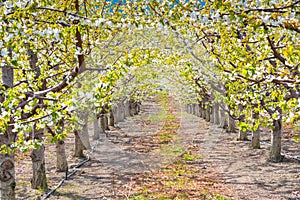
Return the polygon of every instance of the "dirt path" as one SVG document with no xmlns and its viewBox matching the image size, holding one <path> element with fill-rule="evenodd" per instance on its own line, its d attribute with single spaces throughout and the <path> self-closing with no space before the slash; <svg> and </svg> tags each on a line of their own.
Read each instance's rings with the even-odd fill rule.
<svg viewBox="0 0 300 200">
<path fill-rule="evenodd" d="M 228 133 L 214 125 L 208 123 L 203 120 L 200 120 L 200 126 L 205 127 L 207 131 L 199 132 L 195 138 L 194 143 L 199 143 L 202 148 L 199 153 L 204 156 L 204 162 L 208 165 L 212 166 L 218 170 L 221 174 L 226 183 L 233 191 L 230 195 L 233 199 L 255 199 L 259 200 L 280 199 L 300 199 L 300 163 L 287 160 L 281 163 L 274 163 L 268 162 L 268 146 L 262 144 L 262 149 L 251 149 L 249 142 L 241 141 L 236 141 L 237 134 L 232 133 Z M 299 156 L 300 152 L 299 146 L 292 141 L 288 140 L 283 140 L 283 148 Z M 197 130 L 202 130 L 199 126 Z M 263 138 L 267 138 L 265 133 Z"/>
<path fill-rule="evenodd" d="M 165 168 L 168 174 L 171 168 L 185 171 L 184 175 L 176 173 L 176 178 L 171 183 L 177 185 L 179 179 L 184 182 L 181 188 L 176 187 L 173 197 L 163 199 L 181 199 L 221 199 L 225 196 L 234 199 L 286 199 L 295 200 L 300 199 L 300 163 L 288 161 L 280 163 L 271 163 L 267 161 L 267 146 L 262 146 L 262 149 L 256 150 L 249 148 L 249 142 L 235 141 L 236 134 L 228 134 L 218 127 L 192 115 L 188 114 L 177 108 L 173 113 L 180 125 L 171 141 L 165 144 L 159 144 L 154 138 L 165 126 L 166 114 L 162 107 L 153 101 L 149 101 L 143 105 L 141 115 L 129 118 L 118 124 L 118 128 L 112 128 L 108 137 L 102 135 L 97 146 L 90 155 L 92 160 L 82 166 L 75 176 L 66 181 L 50 199 L 158 199 L 149 197 L 141 198 L 134 198 L 137 188 L 143 188 L 145 183 L 154 190 L 170 193 L 167 186 L 159 184 L 170 182 L 170 177 L 167 177 Z M 59 177 L 63 177 L 63 173 L 56 173 L 54 167 L 47 167 L 50 188 L 58 183 Z M 33 199 L 33 196 L 42 196 L 43 193 L 27 194 L 34 191 L 22 188 L 17 190 L 20 194 L 17 199 Z M 291 151 L 296 155 L 300 153 L 300 148 L 289 140 L 284 140 L 283 149 Z M 186 152 L 192 152 L 192 156 L 200 157 L 198 159 L 182 159 Z M 53 153 L 47 153 L 48 166 L 54 163 Z M 80 161 L 69 157 L 74 164 Z M 175 192 L 188 195 L 178 197 Z M 172 165 L 179 162 L 184 161 L 182 165 Z M 72 138 L 68 138 L 71 147 Z M 68 153 L 73 150 L 69 146 Z M 219 192 L 223 195 L 218 196 Z"/>
</svg>

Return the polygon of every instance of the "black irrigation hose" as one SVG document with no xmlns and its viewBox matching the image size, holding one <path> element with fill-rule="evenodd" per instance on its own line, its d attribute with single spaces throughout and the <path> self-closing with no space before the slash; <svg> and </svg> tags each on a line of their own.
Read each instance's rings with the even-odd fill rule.
<svg viewBox="0 0 300 200">
<path fill-rule="evenodd" d="M 73 168 L 71 172 L 68 172 L 68 168 L 66 171 L 66 175 L 65 178 L 64 178 L 51 190 L 41 199 L 44 200 L 50 197 L 57 189 L 61 187 L 65 180 L 66 180 L 72 176 L 76 173 L 78 168 L 79 168 L 87 162 L 90 161 L 90 158 L 88 154 L 87 153 L 87 158 L 75 166 Z M 93 146 L 92 147 L 90 151 L 89 149 L 89 153 L 93 153 L 93 152 L 95 148 L 99 143 L 102 139 L 98 139 L 95 145 Z"/>
<path fill-rule="evenodd" d="M 300 162 L 300 157 L 290 155 L 283 153 L 281 155 L 287 158 L 295 160 L 299 162 Z M 271 146 L 271 144 L 267 142 L 263 141 L 262 141 L 259 143 L 264 144 L 270 146 Z"/>
</svg>

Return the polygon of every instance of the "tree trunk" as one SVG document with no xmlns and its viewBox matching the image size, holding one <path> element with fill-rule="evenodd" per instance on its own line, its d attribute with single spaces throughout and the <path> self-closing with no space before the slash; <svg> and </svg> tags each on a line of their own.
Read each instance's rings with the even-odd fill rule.
<svg viewBox="0 0 300 200">
<path fill-rule="evenodd" d="M 105 133 L 106 127 L 106 121 L 105 116 L 102 115 L 100 118 L 100 133 Z"/>
<path fill-rule="evenodd" d="M 0 154 L 0 199 L 3 200 L 15 200 L 15 186 L 16 188 L 15 174 L 14 155 L 8 155 Z"/>
<path fill-rule="evenodd" d="M 199 117 L 203 118 L 203 110 L 201 104 L 201 102 L 198 103 L 199 111 Z"/>
<path fill-rule="evenodd" d="M 238 140 L 243 141 L 247 141 L 248 140 L 247 135 L 248 131 L 239 130 L 238 136 Z"/>
<path fill-rule="evenodd" d="M 80 158 L 84 157 L 83 150 L 85 150 L 85 147 L 82 142 L 77 130 L 75 132 L 74 130 L 75 140 L 74 144 L 75 146 L 74 157 L 80 157 Z"/>
<path fill-rule="evenodd" d="M 219 127 L 225 129 L 227 129 L 227 122 L 226 124 L 227 120 L 227 117 L 225 111 L 222 109 L 220 109 L 220 123 Z"/>
<path fill-rule="evenodd" d="M 137 101 L 131 100 L 130 101 L 130 108 L 129 106 L 130 116 L 132 116 L 137 115 L 139 112 L 139 103 Z"/>
<path fill-rule="evenodd" d="M 228 116 L 228 125 L 227 132 L 230 132 L 235 133 L 236 132 L 235 127 L 236 129 L 235 120 L 230 116 Z"/>
<path fill-rule="evenodd" d="M 115 117 L 116 115 L 116 120 L 115 121 L 116 123 L 121 122 L 123 121 L 122 106 L 120 103 L 118 104 L 117 104 L 116 109 L 116 113 Z"/>
<path fill-rule="evenodd" d="M 123 102 L 121 103 L 119 109 L 120 107 L 120 122 L 123 122 L 125 118 L 125 107 Z"/>
<path fill-rule="evenodd" d="M 90 141 L 89 138 L 88 128 L 88 124 L 86 123 L 83 127 L 81 131 L 79 132 L 80 134 L 81 141 L 85 147 L 85 149 L 90 149 L 91 147 Z"/>
<path fill-rule="evenodd" d="M 198 104 L 194 104 L 195 108 L 195 114 L 198 118 L 200 116 L 199 112 L 199 108 Z"/>
<path fill-rule="evenodd" d="M 107 114 L 105 114 L 104 117 L 104 123 L 105 127 L 104 125 L 104 130 L 110 130 L 109 127 L 109 123 Z"/>
<path fill-rule="evenodd" d="M 130 116 L 130 103 L 127 99 L 124 103 L 124 114 L 125 118 L 126 118 Z"/>
<path fill-rule="evenodd" d="M 205 118 L 205 109 L 203 101 L 200 102 L 201 118 L 202 117 L 204 120 Z"/>
<path fill-rule="evenodd" d="M 44 191 L 48 189 L 46 174 L 45 165 L 45 147 L 43 144 L 41 147 L 37 149 L 33 149 L 30 156 L 32 161 L 33 177 L 32 175 L 31 183 L 31 187 L 34 189 L 40 189 L 44 190 Z"/>
<path fill-rule="evenodd" d="M 0 199 L 3 200 L 15 200 L 15 189 L 16 185 L 15 176 L 15 170 L 14 155 L 13 153 L 8 155 L 6 154 L 0 154 Z M 2 67 L 2 81 L 3 85 L 7 88 L 9 88 L 13 87 L 14 73 L 13 67 L 11 66 L 5 65 L 7 66 Z M 15 141 L 16 134 L 12 132 L 12 127 L 7 127 L 5 134 L 0 134 L 0 146 L 5 145 L 9 145 L 13 142 Z M 5 98 L 6 97 L 0 95 L 1 104 Z M 9 52 L 9 56 L 12 57 L 12 52 L 10 48 Z"/>
<path fill-rule="evenodd" d="M 213 123 L 214 123 L 214 119 L 215 121 L 214 116 L 215 118 L 214 114 L 215 110 L 214 112 L 214 107 L 212 106 L 210 106 L 210 122 Z"/>
<path fill-rule="evenodd" d="M 139 113 L 141 110 L 141 102 L 136 102 L 136 107 L 135 105 L 136 110 L 135 115 L 139 114 Z"/>
<path fill-rule="evenodd" d="M 260 131 L 259 126 L 256 130 L 252 131 L 251 145 L 253 147 L 251 148 L 258 149 L 260 148 Z M 254 120 L 254 121 L 259 118 L 259 113 L 257 113 L 253 111 L 252 116 L 252 117 Z M 258 106 L 256 104 L 254 108 Z"/>
<path fill-rule="evenodd" d="M 5 66 L 3 67 L 2 68 L 2 81 L 4 86 L 8 88 L 9 88 L 13 87 L 14 71 L 12 66 Z"/>
<path fill-rule="evenodd" d="M 93 130 L 94 128 L 93 132 L 94 130 L 93 138 L 94 140 L 98 140 L 100 136 L 100 129 L 97 117 L 93 122 Z"/>
<path fill-rule="evenodd" d="M 197 115 L 196 114 L 195 104 L 191 104 L 192 112 L 193 115 Z"/>
<path fill-rule="evenodd" d="M 114 118 L 115 120 L 113 110 L 110 111 L 109 120 L 109 124 L 110 126 L 114 126 L 115 125 L 115 121 Z"/>
<path fill-rule="evenodd" d="M 270 157 L 270 160 L 274 162 L 278 162 L 282 161 L 281 148 L 281 138 L 282 124 L 282 120 L 281 118 L 277 120 L 273 120 L 273 126 L 274 128 L 272 132 L 271 139 Z"/>
<path fill-rule="evenodd" d="M 252 148 L 257 149 L 261 148 L 260 147 L 260 132 L 259 127 L 257 130 L 253 131 L 252 132 L 251 144 Z"/>
<path fill-rule="evenodd" d="M 68 165 L 66 155 L 65 146 L 65 142 L 63 140 L 59 140 L 56 144 L 56 158 L 57 156 L 56 163 L 56 171 L 61 172 L 66 171 L 68 169 Z"/>
<path fill-rule="evenodd" d="M 211 116 L 210 106 L 208 105 L 206 105 L 205 112 L 205 120 L 208 122 L 210 122 Z"/>
<path fill-rule="evenodd" d="M 219 104 L 215 103 L 214 106 L 214 124 L 215 124 L 219 125 L 220 123 L 220 117 Z"/>
</svg>

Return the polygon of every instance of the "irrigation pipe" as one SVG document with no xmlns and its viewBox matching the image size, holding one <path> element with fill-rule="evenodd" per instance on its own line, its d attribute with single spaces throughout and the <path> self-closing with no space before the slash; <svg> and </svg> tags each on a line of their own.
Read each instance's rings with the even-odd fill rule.
<svg viewBox="0 0 300 200">
<path fill-rule="evenodd" d="M 71 172 L 69 172 L 67 168 L 66 172 L 66 176 L 51 190 L 41 199 L 44 200 L 48 198 L 59 188 L 60 188 L 65 181 L 76 173 L 78 168 L 79 168 L 87 162 L 90 161 L 90 157 L 88 153 L 86 159 L 81 162 L 75 166 L 73 167 Z M 95 145 L 94 144 L 90 150 L 88 150 L 89 153 L 93 153 L 93 152 L 95 148 L 99 143 L 102 139 L 101 137 L 100 139 L 98 139 Z"/>
</svg>

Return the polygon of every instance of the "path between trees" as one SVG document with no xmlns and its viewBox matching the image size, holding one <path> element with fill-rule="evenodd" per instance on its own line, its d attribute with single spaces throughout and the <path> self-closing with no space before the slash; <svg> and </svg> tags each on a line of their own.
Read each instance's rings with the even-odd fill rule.
<svg viewBox="0 0 300 200">
<path fill-rule="evenodd" d="M 156 134 L 164 125 L 164 120 L 159 119 L 163 110 L 161 106 L 152 101 L 143 104 L 142 111 L 140 115 L 126 119 L 125 121 L 118 124 L 119 128 L 115 128 L 108 132 L 108 137 L 102 135 L 97 146 L 91 156 L 92 160 L 84 165 L 77 173 L 77 175 L 67 181 L 50 199 L 125 199 L 132 196 L 132 189 L 129 184 L 134 177 L 147 173 L 156 171 L 173 162 L 185 151 L 191 146 L 197 146 L 197 155 L 204 157 L 199 162 L 193 163 L 208 173 L 212 171 L 216 172 L 220 178 L 222 186 L 227 188 L 225 195 L 233 199 L 300 199 L 300 164 L 295 162 L 271 163 L 267 161 L 267 147 L 263 145 L 262 149 L 256 150 L 250 149 L 248 142 L 235 141 L 236 134 L 231 133 L 227 133 L 218 127 L 190 114 L 185 113 L 182 109 L 175 111 L 175 114 L 180 121 L 180 126 L 178 130 L 176 139 L 162 147 L 152 142 L 148 142 L 152 136 Z M 56 178 L 51 180 L 54 172 L 52 168 L 48 174 L 50 186 L 58 180 L 59 174 L 57 174 Z M 299 153 L 299 149 L 295 149 L 295 153 Z M 217 183 L 214 187 L 219 187 Z"/>
</svg>

